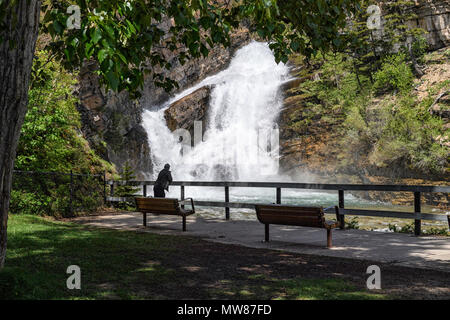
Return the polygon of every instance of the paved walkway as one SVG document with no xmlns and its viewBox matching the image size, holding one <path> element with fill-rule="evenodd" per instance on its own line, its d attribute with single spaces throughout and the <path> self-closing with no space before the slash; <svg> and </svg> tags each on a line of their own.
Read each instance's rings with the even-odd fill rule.
<svg viewBox="0 0 450 320">
<path fill-rule="evenodd" d="M 161 215 L 160 216 L 148 215 L 147 229 L 142 226 L 142 214 L 136 213 L 117 214 L 76 218 L 75 221 L 93 226 L 126 230 L 137 230 L 161 234 L 196 236 L 206 240 L 229 244 L 234 244 L 256 248 L 263 248 L 308 254 L 348 258 L 375 261 L 405 266 L 440 270 L 450 272 L 450 238 L 440 237 L 416 237 L 408 234 L 390 233 L 356 230 L 333 230 L 333 249 L 326 249 L 326 233 L 324 229 L 301 227 L 280 226 L 270 225 L 270 243 L 262 242 L 264 238 L 264 226 L 256 221 L 228 221 L 216 219 L 205 219 L 196 215 L 187 218 L 187 232 L 182 232 L 181 217 Z"/>
</svg>

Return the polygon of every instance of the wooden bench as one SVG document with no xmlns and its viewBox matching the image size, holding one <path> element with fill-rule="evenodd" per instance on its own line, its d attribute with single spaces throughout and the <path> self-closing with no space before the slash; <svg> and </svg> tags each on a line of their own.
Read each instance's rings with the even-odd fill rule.
<svg viewBox="0 0 450 320">
<path fill-rule="evenodd" d="M 183 231 L 186 231 L 186 217 L 190 215 L 195 213 L 194 203 L 192 197 L 182 201 L 172 198 L 149 198 L 137 197 L 135 199 L 137 211 L 143 213 L 143 225 L 147 227 L 147 213 L 158 214 L 176 215 L 182 217 Z M 180 202 L 190 201 L 191 209 L 186 211 L 183 204 L 180 208 Z"/>
<path fill-rule="evenodd" d="M 332 229 L 337 227 L 340 225 L 339 208 L 335 206 L 337 222 L 332 221 L 332 222 L 325 220 L 324 211 L 322 207 L 304 207 L 280 205 L 255 205 L 258 220 L 265 225 L 265 241 L 269 242 L 269 225 L 271 224 L 295 226 L 301 226 L 323 228 L 327 229 L 327 247 L 332 248 Z"/>
</svg>

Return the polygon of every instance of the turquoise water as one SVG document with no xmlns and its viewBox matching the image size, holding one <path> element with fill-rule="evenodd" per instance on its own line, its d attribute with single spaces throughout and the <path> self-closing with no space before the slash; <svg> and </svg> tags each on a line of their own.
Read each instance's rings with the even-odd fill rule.
<svg viewBox="0 0 450 320">
<path fill-rule="evenodd" d="M 311 206 L 321 206 L 325 208 L 338 205 L 338 192 L 328 192 L 313 190 L 296 190 L 282 189 L 281 200 L 283 204 Z M 230 202 L 255 203 L 276 203 L 276 188 L 236 188 L 230 188 Z M 195 200 L 202 201 L 225 201 L 224 187 L 185 187 L 185 198 L 191 197 Z M 358 198 L 349 194 L 345 196 L 345 203 L 346 207 L 368 208 L 381 205 L 381 203 L 373 202 Z M 208 217 L 222 218 L 224 215 L 224 208 L 210 207 L 203 207 L 197 206 L 196 210 L 201 215 Z M 251 220 L 256 219 L 255 211 L 251 209 L 237 209 L 231 208 L 232 219 L 238 219 Z M 166 197 L 180 198 L 180 187 L 171 187 L 170 192 L 166 194 Z"/>
<path fill-rule="evenodd" d="M 325 208 L 338 205 L 338 191 L 309 190 L 287 189 L 282 189 L 281 198 L 282 204 L 310 206 L 321 206 Z M 230 187 L 230 202 L 255 203 L 276 203 L 276 188 L 250 188 Z M 414 212 L 413 205 L 394 205 L 379 201 L 371 201 L 356 196 L 349 193 L 345 193 L 345 207 L 355 209 L 378 210 L 384 210 L 408 212 Z M 198 201 L 225 201 L 225 193 L 223 187 L 185 187 L 185 198 L 190 197 Z M 223 219 L 225 215 L 225 209 L 218 207 L 206 207 L 196 206 L 196 212 L 201 216 L 207 218 L 216 218 Z M 254 209 L 234 208 L 230 208 L 230 215 L 233 220 L 256 220 L 256 215 Z M 172 186 L 165 197 L 180 198 L 181 195 L 180 187 Z M 427 213 L 440 213 L 445 214 L 445 211 L 435 207 L 423 205 L 422 212 Z M 409 221 L 402 218 L 400 221 Z"/>
</svg>

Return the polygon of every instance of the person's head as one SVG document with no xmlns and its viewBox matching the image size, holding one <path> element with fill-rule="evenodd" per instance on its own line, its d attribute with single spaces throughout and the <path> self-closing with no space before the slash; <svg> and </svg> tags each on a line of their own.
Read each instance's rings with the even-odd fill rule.
<svg viewBox="0 0 450 320">
<path fill-rule="evenodd" d="M 164 169 L 170 170 L 168 169 L 170 169 L 170 165 L 169 164 L 165 164 Z"/>
</svg>

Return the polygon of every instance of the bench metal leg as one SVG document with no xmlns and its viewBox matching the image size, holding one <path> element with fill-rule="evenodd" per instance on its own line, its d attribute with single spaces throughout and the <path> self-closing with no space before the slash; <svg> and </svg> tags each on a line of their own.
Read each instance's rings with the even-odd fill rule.
<svg viewBox="0 0 450 320">
<path fill-rule="evenodd" d="M 147 226 L 147 213 L 143 213 L 143 226 Z"/>
<path fill-rule="evenodd" d="M 332 248 L 332 231 L 331 229 L 327 229 L 327 248 Z"/>
<path fill-rule="evenodd" d="M 183 222 L 183 231 L 186 231 L 186 216 L 182 216 Z"/>
<path fill-rule="evenodd" d="M 269 224 L 265 224 L 265 241 L 268 242 L 269 242 Z"/>
</svg>

